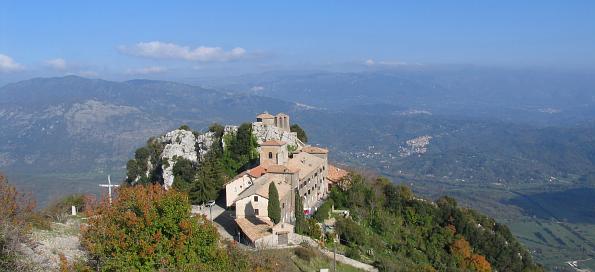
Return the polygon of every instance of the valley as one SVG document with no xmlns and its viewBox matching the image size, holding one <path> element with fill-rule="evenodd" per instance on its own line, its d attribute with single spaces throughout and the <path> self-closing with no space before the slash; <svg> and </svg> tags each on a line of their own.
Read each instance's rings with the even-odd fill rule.
<svg viewBox="0 0 595 272">
<path fill-rule="evenodd" d="M 382 101 L 396 104 L 373 104 L 380 102 L 353 97 L 341 105 L 325 103 L 334 97 L 350 95 L 332 92 L 314 105 L 288 93 L 281 95 L 268 92 L 260 94 L 223 91 L 170 82 L 139 80 L 116 82 L 70 77 L 37 79 L 0 87 L 0 138 L 5 144 L 0 146 L 0 169 L 20 188 L 32 192 L 42 206 L 63 195 L 82 192 L 100 194 L 99 183 L 104 183 L 108 173 L 115 180 L 124 180 L 125 165 L 135 149 L 145 144 L 146 139 L 186 124 L 203 131 L 214 121 L 226 124 L 238 124 L 264 109 L 274 112 L 286 112 L 307 131 L 312 143 L 328 147 L 332 153 L 330 160 L 346 167 L 377 172 L 399 183 L 405 183 L 427 199 L 434 200 L 443 195 L 453 196 L 464 206 L 477 209 L 508 225 L 516 236 L 528 247 L 539 262 L 556 271 L 573 271 L 566 262 L 580 259 L 579 267 L 595 269 L 589 259 L 595 255 L 595 240 L 593 216 L 595 177 L 595 130 L 584 114 L 563 126 L 559 123 L 567 117 L 552 119 L 552 112 L 541 112 L 530 116 L 540 120 L 528 124 L 525 116 L 510 121 L 506 116 L 490 113 L 488 118 L 470 117 L 459 112 L 460 105 L 405 104 L 404 100 L 387 97 Z M 320 90 L 325 88 L 315 85 L 307 88 Z"/>
</svg>

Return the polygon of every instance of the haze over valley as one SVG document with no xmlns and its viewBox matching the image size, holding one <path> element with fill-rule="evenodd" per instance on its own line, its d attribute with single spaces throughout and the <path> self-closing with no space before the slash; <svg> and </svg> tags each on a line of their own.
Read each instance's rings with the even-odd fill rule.
<svg viewBox="0 0 595 272">
<path fill-rule="evenodd" d="M 495 258 L 481 236 L 461 230 L 468 225 L 506 237 L 507 228 L 538 265 L 526 260 L 525 267 L 553 271 L 595 271 L 595 76 L 592 32 L 594 15 L 592 3 L 530 5 L 504 1 L 500 4 L 413 5 L 385 2 L 367 5 L 351 3 L 293 4 L 291 11 L 281 4 L 209 4 L 205 9 L 187 1 L 176 8 L 162 3 L 136 11 L 136 4 L 93 6 L 99 12 L 91 12 L 85 7 L 60 3 L 32 13 L 17 3 L 0 5 L 0 27 L 0 171 L 20 192 L 31 192 L 39 210 L 55 207 L 58 199 L 75 194 L 106 195 L 100 186 L 109 177 L 116 184 L 133 186 L 140 178 L 127 177 L 131 170 L 130 161 L 139 160 L 139 150 L 172 143 L 165 141 L 156 144 L 155 139 L 171 131 L 192 131 L 195 138 L 206 133 L 222 145 L 216 161 L 228 172 L 217 177 L 227 183 L 257 166 L 256 145 L 230 163 L 230 135 L 239 135 L 224 126 L 250 123 L 260 113 L 283 113 L 307 135 L 307 144 L 327 150 L 329 163 L 362 178 L 369 193 L 389 206 L 391 187 L 375 175 L 386 177 L 390 184 L 408 186 L 417 196 L 401 191 L 394 196 L 404 202 L 385 211 L 396 216 L 393 225 L 403 224 L 403 233 L 421 235 L 408 213 L 408 208 L 433 219 L 422 224 L 444 224 L 430 237 L 465 235 L 471 244 L 469 271 L 493 271 L 499 264 L 480 270 L 481 264 Z M 349 209 L 366 236 L 370 244 L 394 233 L 377 231 L 384 226 L 357 199 L 357 193 L 341 187 L 341 193 L 327 192 L 338 208 Z M 393 237 L 395 242 L 384 249 L 418 269 L 429 262 L 439 271 L 444 260 L 422 259 L 432 255 L 428 246 Z M 339 241 L 340 251 L 364 265 L 358 268 L 390 271 L 398 259 L 387 261 L 371 245 Z M 198 151 L 189 175 L 198 180 L 203 159 Z M 469 221 L 454 223 L 440 217 L 446 210 Z M 306 146 L 285 147 L 293 159 Z M 157 166 L 155 157 L 142 157 L 149 170 Z M 19 14 L 40 21 L 20 25 Z M 43 48 L 32 45 L 48 42 L 52 34 L 59 38 Z M 97 35 L 85 41 L 72 40 L 87 33 Z M 236 212 L 230 207 L 221 207 L 221 214 Z M 455 243 L 442 251 L 455 254 Z M 316 224 L 326 226 L 331 215 Z M 292 251 L 293 264 L 301 253 Z M 330 259 L 316 255 L 326 266 Z M 319 242 L 331 250 L 325 237 Z M 102 26 L 103 15 L 111 21 Z M 146 169 L 146 179 L 155 177 Z M 457 200 L 455 206 L 445 195 Z"/>
</svg>

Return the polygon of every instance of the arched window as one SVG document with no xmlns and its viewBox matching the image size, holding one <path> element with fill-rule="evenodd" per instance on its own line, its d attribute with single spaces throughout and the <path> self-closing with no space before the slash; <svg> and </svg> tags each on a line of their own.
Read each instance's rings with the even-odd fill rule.
<svg viewBox="0 0 595 272">
<path fill-rule="evenodd" d="M 274 153 L 270 152 L 268 154 L 269 159 L 272 159 L 273 158 L 273 154 Z"/>
</svg>

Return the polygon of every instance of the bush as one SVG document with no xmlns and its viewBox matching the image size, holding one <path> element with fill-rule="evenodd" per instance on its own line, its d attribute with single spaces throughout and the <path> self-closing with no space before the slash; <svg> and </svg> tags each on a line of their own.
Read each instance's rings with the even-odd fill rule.
<svg viewBox="0 0 595 272">
<path fill-rule="evenodd" d="M 313 216 L 317 221 L 322 223 L 325 219 L 328 219 L 332 209 L 333 205 L 334 204 L 332 199 L 329 199 L 323 203 L 316 211 Z"/>
<path fill-rule="evenodd" d="M 301 247 L 296 247 L 294 250 L 295 255 L 299 257 L 299 258 L 309 262 L 310 261 L 316 257 L 316 253 L 314 251 L 311 247 L 307 247 L 299 246 Z"/>
<path fill-rule="evenodd" d="M 33 211 L 35 205 L 30 196 L 18 192 L 15 187 L 10 185 L 4 177 L 0 173 L 0 271 L 23 271 L 31 269 L 30 265 L 19 253 L 20 244 L 26 239 L 32 225 L 27 221 L 34 214 Z"/>
<path fill-rule="evenodd" d="M 82 243 L 94 259 L 98 261 L 98 269 L 104 271 L 129 271 L 133 270 L 150 271 L 164 270 L 169 271 L 228 271 L 230 266 L 230 261 L 225 251 L 218 246 L 219 237 L 216 229 L 204 216 L 196 217 L 191 217 L 190 206 L 187 195 L 172 189 L 167 191 L 159 185 L 123 186 L 117 190 L 118 197 L 114 199 L 111 206 L 105 199 L 96 207 L 87 211 L 89 220 L 88 225 L 82 229 Z"/>
<path fill-rule="evenodd" d="M 305 223 L 306 227 L 306 235 L 308 235 L 310 237 L 318 240 L 322 238 L 322 232 L 320 227 L 314 219 L 307 219 Z"/>
<path fill-rule="evenodd" d="M 359 250 L 355 247 L 348 247 L 345 254 L 347 257 L 352 259 L 359 260 L 360 258 L 360 254 Z"/>
<path fill-rule="evenodd" d="M 341 219 L 337 220 L 336 225 L 336 230 L 339 235 L 341 239 L 341 243 L 346 243 L 350 245 L 355 244 L 366 246 L 367 236 L 363 227 L 359 225 L 352 220 L 348 218 L 346 219 Z"/>
<path fill-rule="evenodd" d="M 71 207 L 75 205 L 77 212 L 84 212 L 85 202 L 86 204 L 86 196 L 82 194 L 74 194 L 62 198 L 49 204 L 43 211 L 43 215 L 50 218 L 54 221 L 64 223 L 66 219 L 71 213 Z"/>
</svg>

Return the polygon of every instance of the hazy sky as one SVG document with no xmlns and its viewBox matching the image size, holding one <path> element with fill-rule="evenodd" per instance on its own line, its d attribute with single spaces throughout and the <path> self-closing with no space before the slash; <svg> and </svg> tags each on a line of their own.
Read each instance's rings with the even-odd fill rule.
<svg viewBox="0 0 595 272">
<path fill-rule="evenodd" d="M 420 64 L 467 64 L 505 66 L 529 66 L 575 68 L 595 68 L 595 1 L 501 1 L 292 1 L 235 1 L 105 1 L 41 1 L 20 1 L 0 2 L 0 77 L 4 79 L 49 75 L 74 74 L 101 77 L 147 77 L 151 75 L 176 75 L 193 76 L 284 69 L 306 69 L 315 67 L 370 66 Z"/>
</svg>

